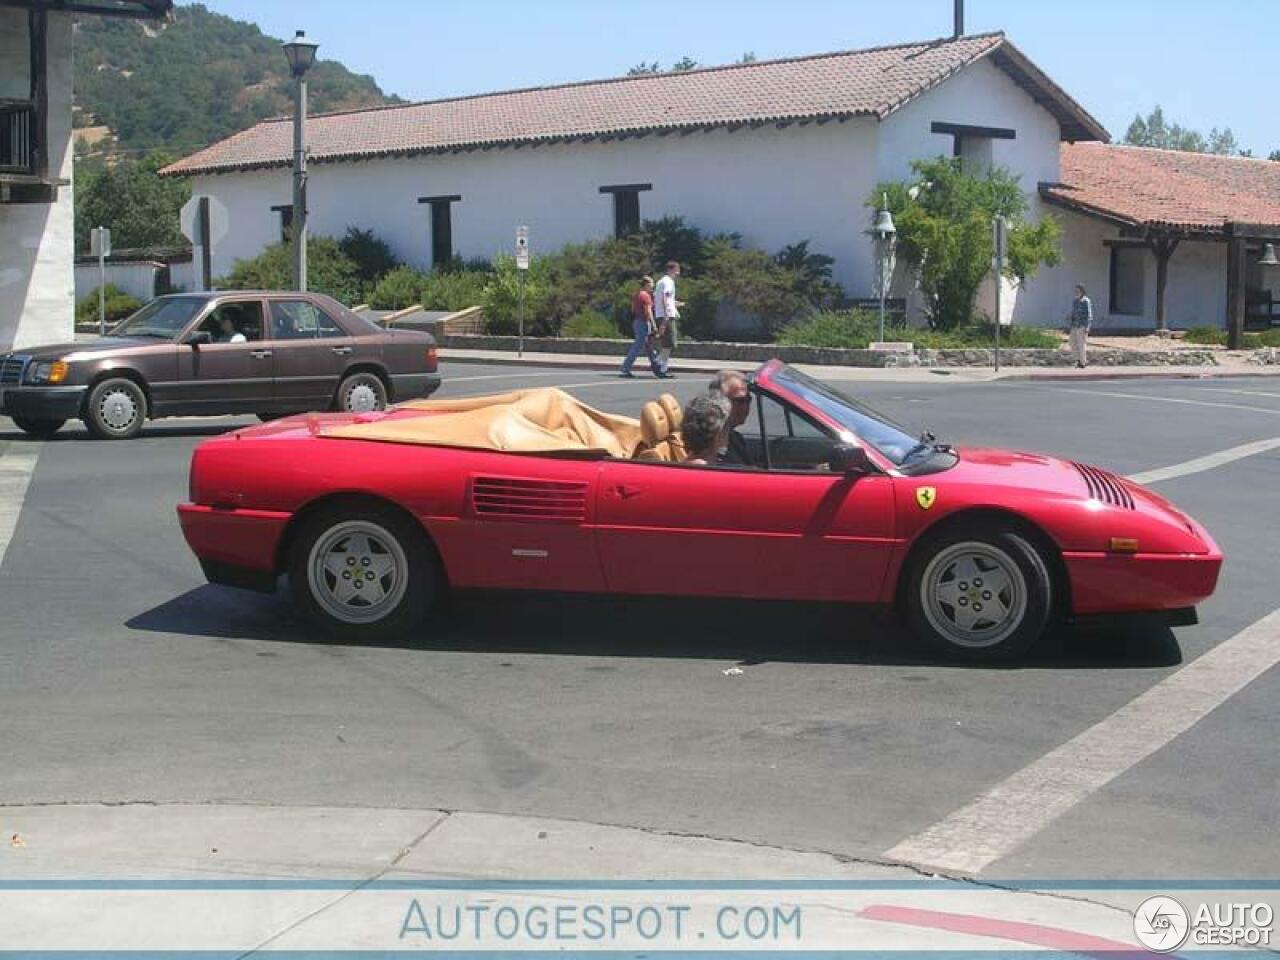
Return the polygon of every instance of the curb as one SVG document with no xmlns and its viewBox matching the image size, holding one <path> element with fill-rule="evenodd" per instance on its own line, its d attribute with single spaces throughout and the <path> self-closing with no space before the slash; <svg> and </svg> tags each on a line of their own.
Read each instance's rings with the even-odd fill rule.
<svg viewBox="0 0 1280 960">
<path fill-rule="evenodd" d="M 1126 371 L 1122 368 L 1092 368 L 1097 371 L 1080 374 L 1052 372 L 1057 368 L 1045 368 L 1029 373 L 1025 367 L 1015 373 L 995 372 L 992 368 L 979 366 L 855 367 L 832 366 L 831 369 L 874 372 L 883 376 L 896 372 L 927 372 L 942 376 L 961 374 L 981 374 L 986 381 L 1032 382 L 1039 381 L 1063 382 L 1162 379 L 1217 379 L 1255 377 L 1280 377 L 1280 367 L 1260 366 L 1256 369 L 1234 370 L 1217 367 L 1171 368 L 1167 370 L 1144 370 Z M 469 352 L 457 353 L 442 347 L 439 360 L 448 363 L 456 363 L 577 369 L 618 370 L 621 362 L 617 358 L 586 355 L 570 358 L 564 356 L 528 354 L 524 358 L 510 357 L 475 356 Z M 745 365 L 739 361 L 687 359 L 682 362 L 674 360 L 670 368 L 673 373 L 706 373 L 724 368 L 743 369 Z M 648 375 L 642 371 L 636 374 L 637 381 L 643 381 Z"/>
</svg>

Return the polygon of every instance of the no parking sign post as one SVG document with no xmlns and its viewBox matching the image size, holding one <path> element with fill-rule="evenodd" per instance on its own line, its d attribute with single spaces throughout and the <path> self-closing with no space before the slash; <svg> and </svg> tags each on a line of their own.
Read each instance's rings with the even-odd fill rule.
<svg viewBox="0 0 1280 960">
<path fill-rule="evenodd" d="M 516 235 L 515 258 L 518 275 L 519 306 L 518 315 L 518 357 L 522 359 L 523 353 L 524 329 L 524 290 L 525 276 L 529 267 L 528 227 L 523 225 L 516 228 Z"/>
</svg>

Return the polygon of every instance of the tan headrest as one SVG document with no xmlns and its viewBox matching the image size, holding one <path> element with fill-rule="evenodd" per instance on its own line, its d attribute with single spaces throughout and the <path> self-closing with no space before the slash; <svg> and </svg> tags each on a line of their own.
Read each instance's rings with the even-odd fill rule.
<svg viewBox="0 0 1280 960">
<path fill-rule="evenodd" d="M 644 404 L 640 416 L 642 442 L 645 446 L 652 447 L 668 438 L 672 432 L 672 428 L 669 416 L 661 404 L 655 401 L 649 401 Z"/>
<path fill-rule="evenodd" d="M 671 425 L 671 429 L 673 433 L 679 431 L 683 420 L 683 411 L 679 402 L 671 393 L 665 393 L 659 396 L 657 401 L 663 408 L 666 412 Z"/>
</svg>

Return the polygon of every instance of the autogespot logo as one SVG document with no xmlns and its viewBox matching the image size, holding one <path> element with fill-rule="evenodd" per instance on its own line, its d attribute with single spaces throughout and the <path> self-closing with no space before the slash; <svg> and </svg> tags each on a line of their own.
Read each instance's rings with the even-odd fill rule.
<svg viewBox="0 0 1280 960">
<path fill-rule="evenodd" d="M 1190 926 L 1190 917 L 1185 907 L 1176 899 L 1166 896 L 1155 896 L 1149 898 L 1139 905 L 1134 915 L 1134 932 L 1140 943 L 1149 950 L 1158 953 L 1167 953 L 1180 947 L 1187 938 Z"/>
</svg>

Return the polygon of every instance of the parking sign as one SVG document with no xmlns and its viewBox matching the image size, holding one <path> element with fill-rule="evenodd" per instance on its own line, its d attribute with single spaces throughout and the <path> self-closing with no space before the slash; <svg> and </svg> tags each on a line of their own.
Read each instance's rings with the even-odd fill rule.
<svg viewBox="0 0 1280 960">
<path fill-rule="evenodd" d="M 515 256 L 517 269 L 526 270 L 529 268 L 528 226 L 518 226 L 516 229 L 516 239 Z"/>
</svg>

